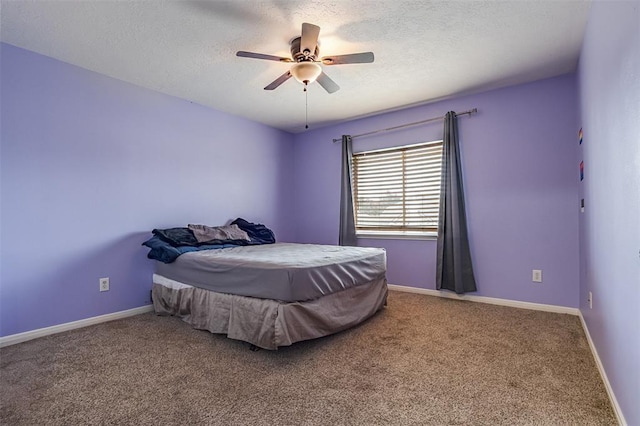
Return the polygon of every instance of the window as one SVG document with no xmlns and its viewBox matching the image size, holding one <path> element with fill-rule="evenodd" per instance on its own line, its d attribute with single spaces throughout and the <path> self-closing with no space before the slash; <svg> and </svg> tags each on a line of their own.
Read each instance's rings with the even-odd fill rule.
<svg viewBox="0 0 640 426">
<path fill-rule="evenodd" d="M 355 153 L 352 159 L 352 175 L 356 231 L 360 235 L 366 234 L 385 235 L 425 235 L 437 233 L 441 177 L 442 141 L 432 142 L 387 149 Z"/>
</svg>

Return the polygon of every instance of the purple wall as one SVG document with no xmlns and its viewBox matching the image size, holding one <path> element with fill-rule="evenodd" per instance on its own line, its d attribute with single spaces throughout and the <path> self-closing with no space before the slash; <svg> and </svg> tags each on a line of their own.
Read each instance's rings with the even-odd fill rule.
<svg viewBox="0 0 640 426">
<path fill-rule="evenodd" d="M 585 178 L 580 187 L 586 206 L 585 213 L 580 215 L 580 308 L 619 405 L 629 425 L 640 425 L 640 294 L 640 2 L 593 2 L 579 64 L 579 89 L 581 122 L 584 132 L 584 142 L 580 149 L 580 158 L 585 162 Z M 593 309 L 589 309 L 587 298 L 590 290 L 593 294 Z"/>
<path fill-rule="evenodd" d="M 188 223 L 223 224 L 238 216 L 272 226 L 280 240 L 292 240 L 294 230 L 290 227 L 292 135 L 271 128 L 120 81 L 5 44 L 1 44 L 1 220 L 0 336 L 8 335 L 149 304 L 152 264 L 141 244 L 155 227 L 183 226 Z M 110 276 L 111 291 L 99 293 L 98 278 Z"/>
<path fill-rule="evenodd" d="M 337 243 L 339 217 L 340 169 L 340 146 L 330 141 L 342 134 L 356 134 L 442 115 L 450 110 L 462 111 L 477 107 L 478 115 L 459 117 L 459 125 L 472 255 L 479 290 L 476 295 L 573 307 L 578 307 L 578 222 L 576 115 L 577 111 L 575 79 L 572 74 L 533 83 L 439 102 L 353 121 L 296 135 L 294 144 L 296 237 L 300 242 Z M 360 245 L 386 247 L 388 254 L 388 278 L 390 283 L 435 290 L 436 241 L 360 239 Z M 439 121 L 429 124 L 354 140 L 355 151 L 442 139 L 443 123 Z M 531 282 L 532 269 L 542 269 L 544 283 Z"/>
</svg>

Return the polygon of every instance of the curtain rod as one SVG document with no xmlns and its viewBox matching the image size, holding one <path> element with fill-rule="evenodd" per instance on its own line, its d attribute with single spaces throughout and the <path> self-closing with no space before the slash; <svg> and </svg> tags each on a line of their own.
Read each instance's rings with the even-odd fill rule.
<svg viewBox="0 0 640 426">
<path fill-rule="evenodd" d="M 378 130 L 360 134 L 353 135 L 351 139 L 360 137 L 367 136 L 383 132 L 394 130 L 401 128 L 407 127 L 439 120 L 444 119 L 444 116 L 440 116 L 424 120 L 400 125 L 388 128 Z M 454 113 L 458 116 L 465 115 L 470 115 L 477 112 L 477 108 L 475 108 L 459 113 Z M 343 139 L 333 139 L 333 143 L 339 142 Z"/>
</svg>

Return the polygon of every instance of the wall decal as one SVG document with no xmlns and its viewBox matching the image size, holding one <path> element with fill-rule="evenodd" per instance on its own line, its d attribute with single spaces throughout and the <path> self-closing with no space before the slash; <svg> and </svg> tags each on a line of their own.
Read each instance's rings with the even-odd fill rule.
<svg viewBox="0 0 640 426">
<path fill-rule="evenodd" d="M 579 144 L 581 145 L 583 141 L 583 131 L 581 127 L 578 134 Z"/>
</svg>

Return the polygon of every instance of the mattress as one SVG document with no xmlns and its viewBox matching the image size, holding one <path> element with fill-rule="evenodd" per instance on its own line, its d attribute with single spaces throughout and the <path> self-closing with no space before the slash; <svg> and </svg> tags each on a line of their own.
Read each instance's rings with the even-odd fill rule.
<svg viewBox="0 0 640 426">
<path fill-rule="evenodd" d="M 330 294 L 385 278 L 386 268 L 386 253 L 384 249 L 377 248 L 285 243 L 277 243 L 257 246 L 246 246 L 186 253 L 180 256 L 175 262 L 168 264 L 156 262 L 156 274 L 168 279 L 192 286 L 222 293 L 288 302 L 313 300 Z"/>
</svg>

